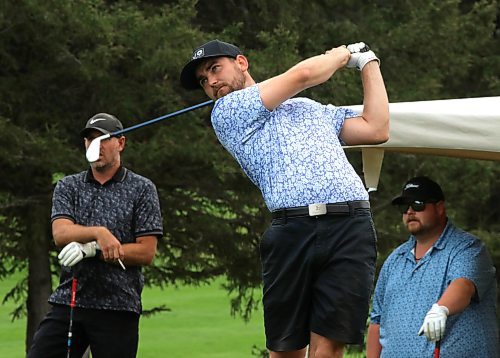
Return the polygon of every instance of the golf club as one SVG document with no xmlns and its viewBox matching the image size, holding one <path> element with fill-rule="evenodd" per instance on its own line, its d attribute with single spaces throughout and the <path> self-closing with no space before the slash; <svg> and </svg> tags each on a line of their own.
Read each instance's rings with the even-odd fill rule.
<svg viewBox="0 0 500 358">
<path fill-rule="evenodd" d="M 215 101 L 211 100 L 165 115 L 142 123 L 137 124 L 133 126 L 100 136 L 93 139 L 88 148 L 86 152 L 86 157 L 89 163 L 93 163 L 99 159 L 100 145 L 101 141 L 112 137 L 116 137 L 133 130 L 155 123 L 165 119 L 169 118 L 191 111 L 211 104 Z"/>
<path fill-rule="evenodd" d="M 440 356 L 440 341 L 436 341 L 435 346 L 434 353 L 434 357 L 432 358 L 439 358 Z"/>
<path fill-rule="evenodd" d="M 122 268 L 123 270 L 127 270 L 126 269 L 122 261 L 120 261 L 122 260 L 118 258 L 118 260 L 117 258 L 118 262 Z"/>
<path fill-rule="evenodd" d="M 67 358 L 69 358 L 70 357 L 72 341 L 72 335 L 73 317 L 76 300 L 77 280 L 75 276 L 73 276 L 72 283 L 71 299 L 70 306 L 70 318 L 68 331 L 67 352 Z"/>
</svg>

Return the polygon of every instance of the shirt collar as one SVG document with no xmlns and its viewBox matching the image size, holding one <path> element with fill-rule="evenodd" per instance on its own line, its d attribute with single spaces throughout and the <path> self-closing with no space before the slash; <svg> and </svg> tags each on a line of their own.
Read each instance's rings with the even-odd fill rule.
<svg viewBox="0 0 500 358">
<path fill-rule="evenodd" d="M 447 219 L 447 223 L 444 229 L 440 235 L 438 239 L 433 245 L 430 249 L 440 249 L 438 250 L 444 249 L 447 243 L 447 237 L 453 229 L 453 225 L 449 219 Z M 404 255 L 408 253 L 408 252 L 412 253 L 416 244 L 416 240 L 414 236 L 410 234 L 408 241 L 401 246 L 401 250 L 399 252 L 400 255 Z"/>
<path fill-rule="evenodd" d="M 113 176 L 109 181 L 122 182 L 125 180 L 127 169 L 120 165 L 120 166 Z M 84 182 L 92 182 L 92 181 L 96 182 L 93 175 L 92 170 L 89 168 L 84 178 Z"/>
</svg>

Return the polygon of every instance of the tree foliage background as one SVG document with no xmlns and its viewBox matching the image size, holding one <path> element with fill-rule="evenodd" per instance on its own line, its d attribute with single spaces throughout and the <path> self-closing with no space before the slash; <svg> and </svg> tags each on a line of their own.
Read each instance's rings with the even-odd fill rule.
<svg viewBox="0 0 500 358">
<path fill-rule="evenodd" d="M 20 303 L 13 317 L 28 313 L 27 344 L 46 308 L 46 297 L 52 291 L 51 278 L 59 270 L 50 232 L 51 193 L 58 177 L 85 169 L 83 143 L 77 135 L 87 119 L 98 111 L 116 114 L 126 127 L 206 100 L 201 91 L 185 92 L 178 81 L 180 71 L 195 46 L 214 38 L 236 43 L 250 59 L 252 75 L 259 81 L 280 73 L 302 59 L 340 45 L 361 41 L 368 42 L 381 59 L 382 69 L 391 102 L 500 95 L 500 12 L 497 0 L 369 0 L 290 0 L 285 3 L 275 0 L 229 0 L 222 2 L 186 0 L 167 1 L 57 0 L 0 0 L 0 279 L 16 272 L 28 273 L 6 297 Z M 154 265 L 145 269 L 148 284 L 164 286 L 179 283 L 199 284 L 221 275 L 227 276 L 227 290 L 233 294 L 233 311 L 246 318 L 259 303 L 254 293 L 260 290 L 259 239 L 270 218 L 259 193 L 217 141 L 209 126 L 209 109 L 201 109 L 162 123 L 129 133 L 124 165 L 154 180 L 159 190 L 166 230 Z M 447 196 L 449 216 L 460 226 L 479 235 L 488 245 L 496 265 L 500 269 L 500 166 L 493 162 L 394 154 L 386 154 L 379 190 L 371 196 L 379 239 L 379 264 L 407 236 L 398 213 L 388 205 L 406 179 L 417 174 L 429 175 L 441 183 Z M 329 82 L 302 93 L 319 101 L 339 105 L 361 104 L 363 98 L 359 72 L 347 69 L 336 74 Z M 354 166 L 361 168 L 359 152 L 348 153 Z"/>
</svg>

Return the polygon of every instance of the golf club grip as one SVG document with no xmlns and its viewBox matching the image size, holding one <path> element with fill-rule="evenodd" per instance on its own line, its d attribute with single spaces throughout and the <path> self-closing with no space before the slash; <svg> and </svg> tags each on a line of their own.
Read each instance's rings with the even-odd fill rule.
<svg viewBox="0 0 500 358">
<path fill-rule="evenodd" d="M 72 282 L 72 287 L 71 298 L 70 307 L 73 308 L 75 307 L 76 301 L 76 295 L 77 285 L 77 281 L 76 277 L 73 277 Z"/>
<path fill-rule="evenodd" d="M 131 131 L 148 125 L 153 124 L 162 120 L 169 118 L 200 108 L 207 106 L 214 103 L 213 99 L 187 108 L 185 108 L 169 114 L 158 117 L 142 123 L 139 123 L 130 127 L 125 128 L 109 134 L 111 137 L 115 137 Z"/>
<path fill-rule="evenodd" d="M 434 354 L 433 358 L 439 358 L 440 356 L 440 341 L 438 341 L 435 343 Z"/>
</svg>

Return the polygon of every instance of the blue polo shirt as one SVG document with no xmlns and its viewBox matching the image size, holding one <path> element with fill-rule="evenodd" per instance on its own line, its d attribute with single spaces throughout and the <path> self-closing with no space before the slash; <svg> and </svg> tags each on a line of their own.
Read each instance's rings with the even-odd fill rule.
<svg viewBox="0 0 500 358">
<path fill-rule="evenodd" d="M 212 111 L 212 123 L 218 139 L 241 166 L 246 174 L 261 191 L 267 206 L 271 211 L 282 208 L 302 206 L 314 203 L 332 203 L 356 200 L 368 200 L 368 195 L 361 179 L 347 159 L 341 144 L 339 137 L 345 119 L 359 115 L 350 109 L 321 104 L 306 98 L 293 98 L 286 101 L 272 111 L 267 110 L 263 105 L 257 85 L 225 95 L 217 101 Z"/>
<path fill-rule="evenodd" d="M 417 336 L 426 314 L 433 304 L 437 302 L 452 281 L 459 278 L 467 278 L 475 284 L 477 293 L 467 308 L 461 313 L 449 316 L 447 320 L 445 334 L 441 344 L 440 358 L 476 357 L 498 358 L 498 329 L 496 319 L 496 286 L 495 269 L 484 244 L 478 239 L 449 222 L 438 240 L 417 264 L 412 251 L 415 246 L 415 238 L 411 235 L 408 241 L 394 250 L 384 263 L 377 282 L 373 302 L 373 308 L 370 315 L 371 323 L 380 325 L 380 342 L 383 348 L 381 358 L 411 358 L 432 357 L 435 344 L 427 340 L 426 336 Z"/>
</svg>

